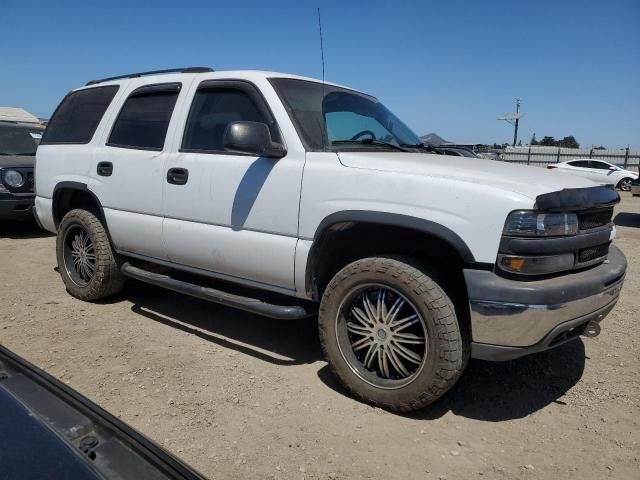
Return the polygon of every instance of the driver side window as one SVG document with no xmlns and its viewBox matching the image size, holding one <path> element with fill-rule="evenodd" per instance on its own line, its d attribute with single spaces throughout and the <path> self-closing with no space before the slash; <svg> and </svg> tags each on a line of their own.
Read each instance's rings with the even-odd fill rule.
<svg viewBox="0 0 640 480">
<path fill-rule="evenodd" d="M 195 94 L 185 129 L 182 145 L 182 151 L 203 152 L 225 152 L 223 141 L 225 130 L 229 124 L 239 121 L 249 121 L 265 123 L 269 126 L 272 136 L 276 141 L 280 141 L 279 131 L 274 122 L 267 118 L 264 112 L 252 97 L 244 89 L 222 86 L 200 88 Z"/>
<path fill-rule="evenodd" d="M 591 161 L 590 163 L 591 168 L 605 170 L 609 170 L 611 166 L 603 162 L 595 161 Z"/>
</svg>

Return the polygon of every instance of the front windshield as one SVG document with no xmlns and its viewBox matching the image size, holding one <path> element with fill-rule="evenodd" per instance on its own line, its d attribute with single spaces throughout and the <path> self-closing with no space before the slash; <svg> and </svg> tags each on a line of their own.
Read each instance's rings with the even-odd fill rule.
<svg viewBox="0 0 640 480">
<path fill-rule="evenodd" d="M 29 129 L 16 125 L 10 124 L 8 125 L 0 125 L 0 155 L 35 155 L 37 147 L 37 143 L 36 140 Z"/>
<path fill-rule="evenodd" d="M 403 123 L 378 100 L 365 94 L 346 89 L 309 81 L 295 79 L 279 78 L 271 81 L 286 107 L 291 118 L 306 147 L 313 151 L 330 150 L 334 151 L 359 149 L 364 150 L 374 149 L 395 150 L 405 147 L 422 148 L 421 140 Z"/>
</svg>

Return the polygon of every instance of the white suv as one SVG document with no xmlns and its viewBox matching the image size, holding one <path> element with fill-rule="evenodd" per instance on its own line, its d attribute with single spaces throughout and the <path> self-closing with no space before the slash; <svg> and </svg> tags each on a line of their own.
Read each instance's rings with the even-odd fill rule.
<svg viewBox="0 0 640 480">
<path fill-rule="evenodd" d="M 475 158 L 452 157 L 430 153 L 417 136 L 375 98 L 355 90 L 292 75 L 253 71 L 214 72 L 194 67 L 177 71 L 150 72 L 94 81 L 68 94 L 54 113 L 36 156 L 36 212 L 42 227 L 56 233 L 59 271 L 70 294 L 90 302 L 118 292 L 128 277 L 270 317 L 287 320 L 317 315 L 321 342 L 326 358 L 338 378 L 357 398 L 394 411 L 410 411 L 432 403 L 456 382 L 471 357 L 500 361 L 551 348 L 584 334 L 593 337 L 618 298 L 626 270 L 625 256 L 611 244 L 616 232 L 611 218 L 618 193 L 578 177 Z M 233 284 L 251 288 L 239 294 Z"/>
</svg>

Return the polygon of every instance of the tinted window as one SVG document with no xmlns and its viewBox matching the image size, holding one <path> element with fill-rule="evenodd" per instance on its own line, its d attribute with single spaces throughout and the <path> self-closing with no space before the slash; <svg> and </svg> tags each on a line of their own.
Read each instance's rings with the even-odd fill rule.
<svg viewBox="0 0 640 480">
<path fill-rule="evenodd" d="M 163 149 L 168 127 L 180 88 L 180 84 L 163 84 L 146 86 L 134 91 L 125 102 L 114 125 L 107 145 L 144 149 L 159 150 Z"/>
<path fill-rule="evenodd" d="M 115 85 L 85 89 L 73 92 L 66 96 L 54 113 L 49 123 L 41 142 L 43 144 L 81 144 L 90 142 L 106 110 L 116 93 L 119 87 Z"/>
<path fill-rule="evenodd" d="M 590 163 L 591 168 L 605 170 L 609 170 L 610 166 L 611 165 L 602 162 L 596 161 L 591 161 Z"/>
<path fill-rule="evenodd" d="M 35 131 L 16 125 L 7 125 L 0 123 L 0 155 L 35 155 L 37 143 L 32 134 Z"/>
<path fill-rule="evenodd" d="M 586 168 L 590 168 L 590 162 L 588 161 L 571 161 L 573 162 L 569 162 L 569 165 L 576 167 Z"/>
<path fill-rule="evenodd" d="M 182 147 L 185 150 L 208 151 L 224 151 L 223 138 L 225 130 L 229 124 L 238 121 L 251 121 L 265 123 L 270 126 L 272 139 L 279 141 L 279 133 L 274 123 L 268 120 L 251 96 L 244 91 L 233 88 L 220 88 L 199 89 L 195 94 L 185 131 Z"/>
</svg>

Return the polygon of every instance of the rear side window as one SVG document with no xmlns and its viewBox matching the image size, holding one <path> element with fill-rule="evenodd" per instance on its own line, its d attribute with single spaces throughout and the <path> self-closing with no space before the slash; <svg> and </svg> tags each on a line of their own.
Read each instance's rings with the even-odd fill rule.
<svg viewBox="0 0 640 480">
<path fill-rule="evenodd" d="M 572 161 L 574 162 L 569 162 L 570 165 L 576 167 L 586 168 L 590 168 L 590 162 L 588 161 Z"/>
<path fill-rule="evenodd" d="M 152 150 L 163 150 L 168 127 L 181 85 L 177 83 L 144 86 L 134 91 L 125 102 L 116 120 L 108 140 L 108 145 L 129 148 Z"/>
<path fill-rule="evenodd" d="M 90 142 L 106 110 L 118 90 L 119 86 L 112 85 L 86 89 L 72 92 L 65 97 L 54 113 L 42 138 L 41 144 L 85 144 Z"/>
<path fill-rule="evenodd" d="M 263 103 L 252 90 L 252 87 L 236 82 L 222 82 L 213 82 L 214 86 L 202 87 L 195 94 L 185 129 L 182 146 L 182 151 L 209 152 L 224 152 L 223 137 L 228 124 L 238 121 L 249 121 L 265 123 L 269 128 L 273 140 L 280 141 L 280 135 L 279 130 Z M 229 86 L 235 84 L 239 86 Z"/>
</svg>

